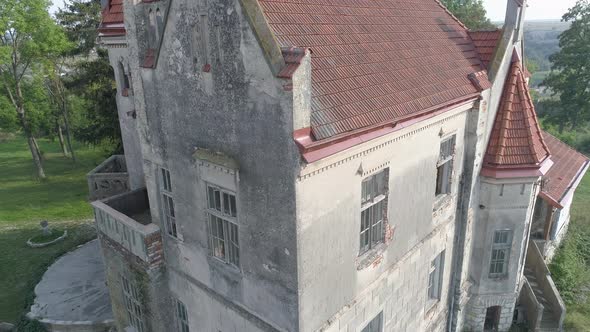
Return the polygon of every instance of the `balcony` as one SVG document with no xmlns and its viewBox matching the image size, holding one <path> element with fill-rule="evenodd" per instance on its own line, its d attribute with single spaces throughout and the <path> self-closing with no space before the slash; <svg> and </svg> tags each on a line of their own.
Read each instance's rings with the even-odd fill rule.
<svg viewBox="0 0 590 332">
<path fill-rule="evenodd" d="M 158 267 L 162 260 L 162 246 L 161 235 L 159 227 L 151 221 L 150 208 L 146 189 L 144 188 L 117 195 L 101 201 L 96 201 L 91 203 L 94 209 L 97 229 L 102 235 L 110 240 L 119 249 L 123 249 L 136 256 L 151 267 Z"/>
<path fill-rule="evenodd" d="M 89 189 L 89 197 L 90 201 L 102 199 L 125 192 L 129 190 L 129 178 L 124 155 L 113 155 L 87 174 L 87 178 Z"/>
</svg>

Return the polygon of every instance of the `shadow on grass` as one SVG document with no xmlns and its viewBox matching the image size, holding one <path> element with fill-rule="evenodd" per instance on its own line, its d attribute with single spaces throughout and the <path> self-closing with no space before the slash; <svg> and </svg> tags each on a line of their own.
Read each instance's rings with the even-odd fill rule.
<svg viewBox="0 0 590 332">
<path fill-rule="evenodd" d="M 0 267 L 0 317 L 0 321 L 17 322 L 27 313 L 34 299 L 34 287 L 41 279 L 45 271 L 58 257 L 95 238 L 95 230 L 91 223 L 83 221 L 72 221 L 68 222 L 56 222 L 49 224 L 55 227 L 68 230 L 68 237 L 62 242 L 43 248 L 31 248 L 25 245 L 27 240 L 41 232 L 37 223 L 30 222 L 5 225 L 0 227 Z"/>
</svg>

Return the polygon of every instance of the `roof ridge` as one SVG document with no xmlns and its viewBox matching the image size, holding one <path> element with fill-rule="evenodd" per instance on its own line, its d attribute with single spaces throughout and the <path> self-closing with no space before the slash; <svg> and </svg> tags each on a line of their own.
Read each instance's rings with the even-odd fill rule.
<svg viewBox="0 0 590 332">
<path fill-rule="evenodd" d="M 583 156 L 588 160 L 590 161 L 590 157 L 583 153 L 570 146 L 569 144 L 558 138 L 554 135 L 550 133 L 550 132 L 543 129 L 541 129 L 542 133 L 543 133 L 550 136 L 554 139 L 565 145 L 567 148 L 568 149 Z"/>
<path fill-rule="evenodd" d="M 448 14 L 462 27 L 467 31 L 470 31 L 470 29 L 453 14 L 440 0 L 433 0 Z"/>
</svg>

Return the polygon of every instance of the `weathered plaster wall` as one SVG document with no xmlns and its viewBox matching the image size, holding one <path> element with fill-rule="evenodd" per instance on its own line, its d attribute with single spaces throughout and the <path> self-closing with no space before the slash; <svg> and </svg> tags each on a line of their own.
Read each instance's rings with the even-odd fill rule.
<svg viewBox="0 0 590 332">
<path fill-rule="evenodd" d="M 118 115 L 125 154 L 125 159 L 129 175 L 130 189 L 132 190 L 140 188 L 144 186 L 143 160 L 141 150 L 139 135 L 137 131 L 137 121 L 133 118 L 132 113 L 135 109 L 134 104 L 134 97 L 131 90 L 128 96 L 122 96 L 122 87 L 119 61 L 129 70 L 128 53 L 127 47 L 120 45 L 109 45 L 108 48 L 110 64 L 114 70 L 117 86 L 117 103 Z"/>
<path fill-rule="evenodd" d="M 173 308 L 170 306 L 163 306 L 162 301 L 167 301 L 168 297 L 166 294 L 165 280 L 161 270 L 155 269 L 150 271 L 138 259 L 114 242 L 103 236 L 99 235 L 100 244 L 104 262 L 106 269 L 106 280 L 109 290 L 115 323 L 117 330 L 122 332 L 129 324 L 128 315 L 126 310 L 121 276 L 125 276 L 130 282 L 135 284 L 140 293 L 141 304 L 145 326 L 149 331 L 167 331 L 167 326 L 171 326 L 174 322 L 171 318 L 172 316 L 167 308 Z"/>
<path fill-rule="evenodd" d="M 497 305 L 502 307 L 500 325 L 501 330 L 506 329 L 510 326 L 512 319 L 515 302 L 519 293 L 532 220 L 534 201 L 538 193 L 537 178 L 527 178 L 497 181 L 493 179 L 483 178 L 481 183 L 480 202 L 480 209 L 478 221 L 473 231 L 473 246 L 470 265 L 470 278 L 472 282 L 470 290 L 471 297 L 467 307 L 466 328 L 476 330 L 483 330 L 486 308 Z M 491 277 L 489 273 L 494 233 L 498 230 L 512 230 L 512 242 L 506 275 L 499 277 Z"/>
<path fill-rule="evenodd" d="M 467 105 L 437 116 L 304 167 L 297 185 L 298 243 L 300 302 L 300 331 L 313 331 L 321 327 L 334 331 L 356 331 L 383 310 L 387 331 L 412 330 L 427 330 L 429 324 L 442 320 L 445 325 L 454 236 L 454 222 L 458 185 L 462 172 L 466 112 L 473 105 Z M 390 240 L 385 249 L 374 254 L 372 259 L 365 255 L 358 257 L 361 208 L 361 183 L 363 179 L 388 167 L 389 173 L 388 221 L 391 227 Z M 441 131 L 444 137 L 456 133 L 456 151 L 451 194 L 441 201 L 435 199 L 436 167 L 440 151 Z M 442 300 L 432 311 L 425 313 L 427 295 L 428 275 L 432 261 L 442 250 L 446 251 Z"/>
<path fill-rule="evenodd" d="M 173 293 L 197 298 L 200 293 L 196 288 L 212 291 L 270 324 L 289 331 L 297 331 L 297 253 L 295 219 L 295 180 L 299 162 L 299 154 L 292 139 L 293 121 L 293 94 L 282 87 L 285 82 L 274 77 L 254 36 L 238 2 L 234 0 L 208 1 L 208 34 L 211 70 L 207 73 L 193 63 L 191 40 L 198 17 L 196 7 L 201 2 L 189 1 L 173 1 L 168 16 L 156 69 L 139 68 L 140 61 L 134 16 L 144 12 L 127 3 L 125 8 L 130 50 L 130 61 L 134 70 L 134 90 L 146 179 L 153 219 L 164 230 L 160 217 L 157 171 L 159 167 L 165 167 L 171 172 L 176 218 L 182 240 L 165 236 L 165 256 L 168 269 L 195 281 L 190 289 L 177 278 L 170 278 L 169 287 Z M 196 147 L 220 151 L 239 163 L 239 181 L 237 185 L 238 215 L 241 269 L 235 269 L 209 257 L 206 213 L 206 184 L 200 176 L 193 154 Z M 197 315 L 204 308 L 188 306 L 189 315 Z M 217 330 L 223 329 L 209 320 L 205 323 Z"/>
</svg>

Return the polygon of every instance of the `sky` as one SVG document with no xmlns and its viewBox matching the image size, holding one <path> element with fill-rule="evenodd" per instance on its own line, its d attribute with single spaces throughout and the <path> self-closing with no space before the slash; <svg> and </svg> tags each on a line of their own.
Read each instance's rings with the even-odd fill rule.
<svg viewBox="0 0 590 332">
<path fill-rule="evenodd" d="M 529 6 L 527 10 L 526 17 L 527 20 L 558 19 L 571 7 L 575 4 L 576 0 L 529 0 Z M 503 21 L 505 16 L 505 12 L 507 0 L 483 0 L 489 17 L 493 21 Z M 63 0 L 53 0 L 54 5 L 51 8 L 51 12 L 54 13 L 58 7 L 63 7 Z"/>
<path fill-rule="evenodd" d="M 526 13 L 526 20 L 536 20 L 557 19 L 561 19 L 562 15 L 566 13 L 568 9 L 574 6 L 576 0 L 528 0 L 528 6 Z M 483 0 L 485 6 L 489 17 L 492 21 L 504 21 L 507 0 Z"/>
</svg>

